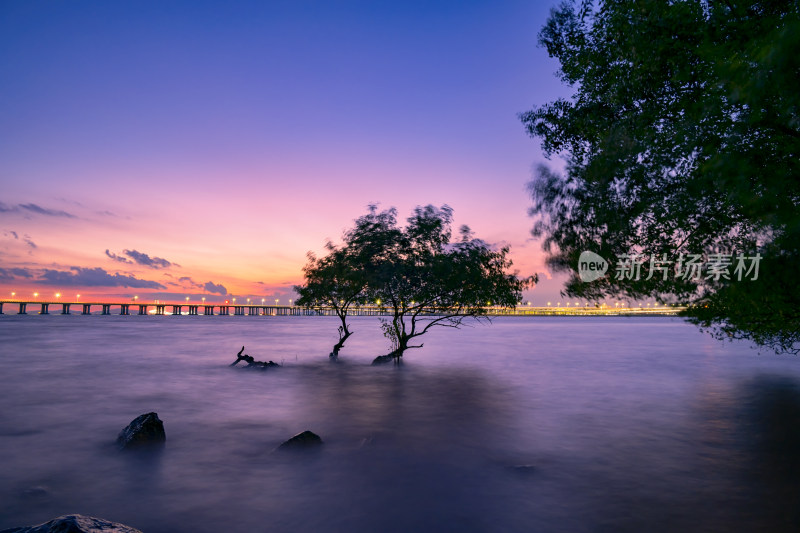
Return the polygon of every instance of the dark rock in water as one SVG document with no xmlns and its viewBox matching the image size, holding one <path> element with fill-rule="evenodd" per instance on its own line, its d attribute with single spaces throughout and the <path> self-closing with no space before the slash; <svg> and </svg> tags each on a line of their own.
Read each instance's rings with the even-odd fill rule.
<svg viewBox="0 0 800 533">
<path fill-rule="evenodd" d="M 312 432 L 307 430 L 292 437 L 280 445 L 278 449 L 298 449 L 315 448 L 323 444 L 323 440 L 319 436 Z"/>
<path fill-rule="evenodd" d="M 164 445 L 166 438 L 163 423 L 158 417 L 157 413 L 153 412 L 140 415 L 135 419 L 121 432 L 117 438 L 117 443 L 124 449 L 131 449 L 145 447 L 155 447 Z"/>
<path fill-rule="evenodd" d="M 524 474 L 526 475 L 531 474 L 535 471 L 536 467 L 534 465 L 526 464 L 522 464 L 520 465 L 515 465 L 510 467 L 512 471 L 516 472 L 520 474 Z"/>
<path fill-rule="evenodd" d="M 140 530 L 118 523 L 111 522 L 98 518 L 80 515 L 65 515 L 54 519 L 48 522 L 36 526 L 13 528 L 0 531 L 0 533 L 142 533 Z"/>
<path fill-rule="evenodd" d="M 22 495 L 27 498 L 41 498 L 45 497 L 49 495 L 49 491 L 45 487 L 41 486 L 36 486 L 23 490 Z"/>
<path fill-rule="evenodd" d="M 393 357 L 390 355 L 383 355 L 375 358 L 371 364 L 376 365 L 385 364 L 393 361 Z"/>
</svg>

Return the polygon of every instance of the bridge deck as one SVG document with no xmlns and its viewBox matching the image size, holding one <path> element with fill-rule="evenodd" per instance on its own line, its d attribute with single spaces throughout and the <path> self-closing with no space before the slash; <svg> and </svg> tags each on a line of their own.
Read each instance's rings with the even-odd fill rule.
<svg viewBox="0 0 800 533">
<path fill-rule="evenodd" d="M 325 307 L 308 308 L 288 305 L 166 303 L 110 302 L 86 302 L 0 300 L 0 314 L 42 314 L 125 315 L 151 315 L 162 316 L 166 315 L 209 316 L 335 316 L 333 308 Z M 550 306 L 544 307 L 521 306 L 514 308 L 490 307 L 487 311 L 487 316 L 592 316 L 675 315 L 686 308 L 677 306 L 614 307 L 606 306 Z M 350 309 L 348 314 L 352 316 L 385 316 L 391 313 L 385 306 L 358 306 Z M 112 308 L 117 311 L 112 314 Z"/>
</svg>

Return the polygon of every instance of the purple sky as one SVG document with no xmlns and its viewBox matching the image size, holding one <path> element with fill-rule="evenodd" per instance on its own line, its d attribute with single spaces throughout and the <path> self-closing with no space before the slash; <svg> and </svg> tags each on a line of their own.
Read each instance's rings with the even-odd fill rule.
<svg viewBox="0 0 800 533">
<path fill-rule="evenodd" d="M 552 4 L 548 2 L 402 2 L 389 6 L 373 2 L 42 2 L 6 0 L 0 8 L 0 298 L 37 292 L 168 299 L 243 297 L 289 300 L 291 285 L 300 282 L 306 251 L 321 251 L 326 238 L 336 240 L 369 203 L 398 207 L 402 219 L 418 204 L 448 204 L 455 209 L 455 226 L 466 223 L 485 241 L 510 244 L 515 264 L 525 276 L 544 270 L 539 244 L 530 240 L 525 187 L 533 167 L 544 160 L 535 141 L 527 137 L 516 114 L 569 93 L 553 75 L 558 67 L 535 42 Z M 538 304 L 557 298 L 560 282 L 545 280 L 525 297 Z"/>
</svg>

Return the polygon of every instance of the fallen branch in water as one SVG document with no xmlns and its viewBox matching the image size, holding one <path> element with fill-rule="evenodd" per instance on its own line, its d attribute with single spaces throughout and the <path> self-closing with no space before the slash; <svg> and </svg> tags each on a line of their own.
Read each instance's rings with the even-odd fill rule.
<svg viewBox="0 0 800 533">
<path fill-rule="evenodd" d="M 253 357 L 243 353 L 245 349 L 244 345 L 237 355 L 237 360 L 230 364 L 229 366 L 236 366 L 239 362 L 244 361 L 248 364 L 247 368 L 262 368 L 279 367 L 282 366 L 272 361 L 271 360 L 267 362 L 255 361 Z"/>
</svg>

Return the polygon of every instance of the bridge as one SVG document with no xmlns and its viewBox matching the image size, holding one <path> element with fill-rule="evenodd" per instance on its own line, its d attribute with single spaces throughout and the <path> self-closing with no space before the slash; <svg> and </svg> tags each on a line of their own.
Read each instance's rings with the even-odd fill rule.
<svg viewBox="0 0 800 533">
<path fill-rule="evenodd" d="M 48 301 L 28 300 L 0 300 L 0 315 L 7 314 L 25 315 L 30 314 L 46 315 L 51 314 L 111 315 L 194 316 L 336 316 L 334 309 L 329 307 L 315 307 L 311 308 L 289 305 L 271 305 L 216 303 L 168 303 Z M 638 306 L 634 307 L 620 306 L 557 306 L 537 307 L 526 305 L 513 308 L 492 306 L 487 309 L 487 316 L 629 316 L 652 315 L 676 315 L 686 308 L 682 306 Z M 373 305 L 351 307 L 348 314 L 352 316 L 384 316 L 391 315 L 391 310 L 385 306 Z"/>
</svg>

